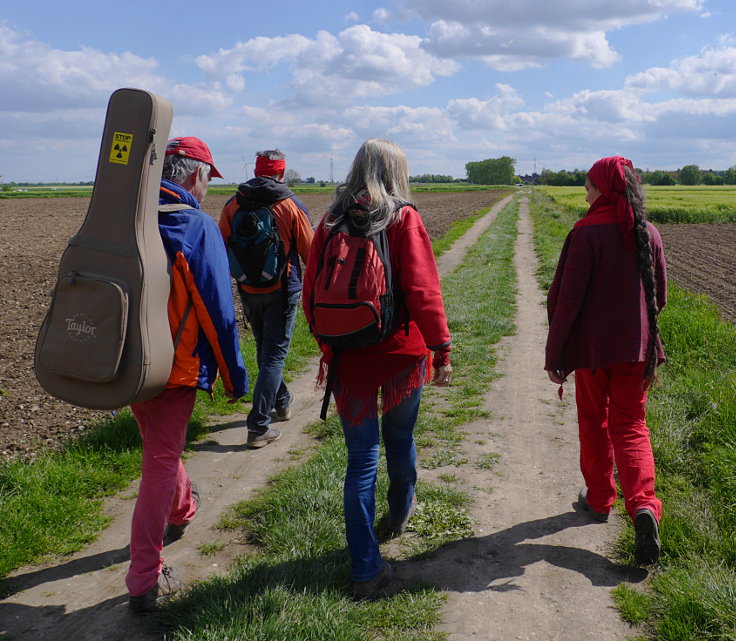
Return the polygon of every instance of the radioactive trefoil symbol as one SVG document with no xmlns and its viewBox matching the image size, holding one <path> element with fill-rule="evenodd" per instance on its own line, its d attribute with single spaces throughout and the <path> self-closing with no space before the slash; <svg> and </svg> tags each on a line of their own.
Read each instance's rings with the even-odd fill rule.
<svg viewBox="0 0 736 641">
<path fill-rule="evenodd" d="M 118 152 L 116 156 L 118 158 L 123 158 L 123 154 L 127 153 L 128 151 L 127 145 L 125 145 L 115 144 L 113 150 Z"/>
</svg>

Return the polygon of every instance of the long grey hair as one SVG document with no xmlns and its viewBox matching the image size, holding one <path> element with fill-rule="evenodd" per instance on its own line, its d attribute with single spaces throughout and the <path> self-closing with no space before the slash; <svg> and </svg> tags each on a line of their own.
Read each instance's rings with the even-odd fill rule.
<svg viewBox="0 0 736 641">
<path fill-rule="evenodd" d="M 401 212 L 400 202 L 409 202 L 410 196 L 407 159 L 404 151 L 393 142 L 385 139 L 372 138 L 365 141 L 356 154 L 345 182 L 338 186 L 334 193 L 325 224 L 330 227 L 340 224 L 345 216 L 349 215 L 351 221 L 355 226 L 368 235 L 379 232 L 400 218 Z M 363 207 L 354 208 L 355 203 L 359 203 Z"/>
</svg>

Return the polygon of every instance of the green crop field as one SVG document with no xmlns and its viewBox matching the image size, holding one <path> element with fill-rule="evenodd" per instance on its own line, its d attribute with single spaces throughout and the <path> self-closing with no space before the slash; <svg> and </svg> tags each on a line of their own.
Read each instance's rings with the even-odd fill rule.
<svg viewBox="0 0 736 641">
<path fill-rule="evenodd" d="M 736 222 L 736 186 L 645 186 L 649 216 L 654 223 L 691 223 Z M 563 207 L 579 215 L 583 215 L 588 207 L 585 201 L 585 191 L 583 187 L 555 187 L 545 186 L 536 188 L 548 194 Z"/>
</svg>

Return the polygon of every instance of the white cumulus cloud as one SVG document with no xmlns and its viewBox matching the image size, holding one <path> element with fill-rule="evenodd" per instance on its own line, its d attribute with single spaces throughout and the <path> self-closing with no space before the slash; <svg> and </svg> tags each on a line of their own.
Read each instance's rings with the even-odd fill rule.
<svg viewBox="0 0 736 641">
<path fill-rule="evenodd" d="M 736 47 L 724 47 L 717 49 L 706 49 L 700 55 L 687 57 L 675 60 L 667 67 L 653 67 L 627 78 L 626 86 L 644 91 L 676 90 L 688 96 L 736 98 Z"/>
<path fill-rule="evenodd" d="M 587 61 L 595 67 L 608 67 L 620 58 L 607 40 L 606 33 L 629 25 L 660 20 L 677 13 L 701 11 L 705 0 L 623 0 L 613 3 L 608 0 L 561 0 L 554 2 L 540 2 L 536 0 L 485 0 L 481 3 L 476 0 L 405 0 L 403 5 L 429 24 L 425 45 L 427 50 L 437 55 L 451 58 L 462 57 L 474 57 L 482 60 L 495 69 L 506 71 L 513 71 L 540 66 L 554 59 L 567 58 Z"/>
</svg>

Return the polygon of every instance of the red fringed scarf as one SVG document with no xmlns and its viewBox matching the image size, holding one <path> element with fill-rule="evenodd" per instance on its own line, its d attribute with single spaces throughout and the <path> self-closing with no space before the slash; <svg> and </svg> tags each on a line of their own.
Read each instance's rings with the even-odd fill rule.
<svg viewBox="0 0 736 641">
<path fill-rule="evenodd" d="M 368 418 L 376 417 L 377 407 L 375 397 L 377 389 L 380 396 L 381 412 L 385 413 L 398 405 L 412 394 L 414 390 L 430 382 L 432 371 L 430 364 L 431 354 L 429 350 L 426 355 L 421 357 L 395 354 L 378 354 L 379 363 L 373 364 L 372 354 L 365 354 L 362 359 L 340 360 L 337 365 L 338 369 L 333 392 L 339 412 L 351 426 L 359 424 Z M 324 387 L 327 377 L 329 357 L 323 354 L 318 374 L 318 387 Z M 346 385 L 343 381 L 352 381 L 355 383 Z"/>
</svg>

